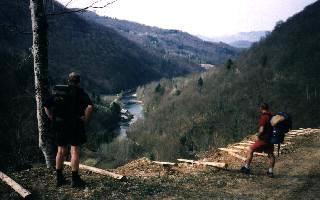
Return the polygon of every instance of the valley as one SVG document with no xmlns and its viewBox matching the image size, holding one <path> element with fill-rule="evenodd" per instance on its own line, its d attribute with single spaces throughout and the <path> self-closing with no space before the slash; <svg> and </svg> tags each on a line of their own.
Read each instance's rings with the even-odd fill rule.
<svg viewBox="0 0 320 200">
<path fill-rule="evenodd" d="M 320 88 L 320 1 L 315 1 L 284 21 L 277 21 L 272 31 L 253 31 L 217 38 L 200 38 L 181 30 L 161 28 L 106 16 L 100 16 L 91 10 L 76 12 L 55 1 L 45 4 L 40 16 L 46 22 L 41 26 L 48 37 L 39 42 L 48 48 L 31 48 L 37 42 L 31 27 L 29 1 L 17 1 L 3 0 L 0 10 L 0 100 L 0 171 L 10 176 L 31 192 L 34 199 L 272 199 L 318 199 L 319 164 Z M 64 116 L 75 117 L 86 141 L 77 152 L 72 149 L 73 156 L 80 152 L 80 163 L 101 171 L 127 177 L 121 181 L 80 168 L 80 174 L 87 184 L 82 188 L 73 189 L 68 184 L 58 188 L 54 187 L 58 171 L 48 164 L 48 160 L 55 161 L 57 134 L 54 123 L 57 118 L 50 116 L 50 110 L 54 113 L 56 104 L 51 108 L 43 108 L 50 96 L 53 87 L 58 84 L 73 84 L 68 74 L 72 71 L 79 73 L 81 78 L 74 86 L 83 88 L 90 99 L 76 101 L 74 96 L 54 98 L 68 104 Z M 268 103 L 272 115 L 284 111 L 292 117 L 293 127 L 287 134 L 281 150 L 282 154 L 276 158 L 275 178 L 271 179 L 265 175 L 267 167 L 265 153 L 255 154 L 252 175 L 242 174 L 238 171 L 245 161 L 247 147 L 255 141 L 255 133 L 260 129 L 261 103 Z M 19 199 L 18 194 L 1 181 L 0 186 L 0 199 Z M 74 181 L 76 169 L 65 166 L 66 178 Z M 214 28 L 213 19 L 207 23 L 208 28 Z M 60 146 L 61 159 L 70 160 L 70 156 L 62 155 Z M 224 14 L 220 21 L 232 16 Z M 79 106 L 80 113 L 75 109 L 75 105 Z M 49 148 L 39 150 L 39 146 Z M 39 58 L 37 52 L 43 53 Z M 35 0 L 39 3 L 48 2 Z"/>
</svg>

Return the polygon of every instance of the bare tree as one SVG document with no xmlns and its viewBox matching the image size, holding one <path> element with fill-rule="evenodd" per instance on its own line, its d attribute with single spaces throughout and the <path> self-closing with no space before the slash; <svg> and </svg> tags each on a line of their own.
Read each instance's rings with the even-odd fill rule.
<svg viewBox="0 0 320 200">
<path fill-rule="evenodd" d="M 47 22 L 45 10 L 43 0 L 30 0 L 31 19 L 32 23 L 33 43 L 33 49 L 32 51 L 34 59 L 34 65 L 35 87 L 35 95 L 37 107 L 37 116 L 39 136 L 39 146 L 43 153 L 45 158 L 46 162 L 48 168 L 53 167 L 55 163 L 55 152 L 53 151 L 53 147 L 54 143 L 50 139 L 50 133 L 48 123 L 43 107 L 44 98 L 48 96 L 49 92 L 48 91 L 48 53 Z"/>
</svg>

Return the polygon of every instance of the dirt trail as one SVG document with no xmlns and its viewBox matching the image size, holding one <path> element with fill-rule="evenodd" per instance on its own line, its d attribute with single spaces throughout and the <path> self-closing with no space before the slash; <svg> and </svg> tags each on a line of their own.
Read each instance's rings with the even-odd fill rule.
<svg viewBox="0 0 320 200">
<path fill-rule="evenodd" d="M 240 191 L 239 191 L 232 187 L 228 188 L 233 194 L 237 194 L 237 192 L 244 194 L 251 199 L 320 199 L 320 134 L 318 133 L 308 138 L 304 137 L 296 138 L 293 150 L 294 151 L 284 155 L 280 155 L 277 161 L 275 169 L 275 178 L 272 179 L 265 176 L 266 168 L 266 163 L 257 162 L 252 166 L 253 170 L 253 175 L 248 176 L 250 181 L 244 181 L 245 184 L 242 184 Z"/>
<path fill-rule="evenodd" d="M 129 178 L 125 181 L 117 181 L 113 179 L 88 172 L 81 171 L 83 179 L 88 183 L 88 187 L 83 190 L 76 190 L 67 186 L 57 189 L 54 186 L 54 172 L 48 170 L 41 167 L 28 170 L 17 173 L 10 174 L 11 177 L 31 191 L 34 195 L 34 199 L 44 199 L 48 200 L 53 199 L 301 199 L 308 200 L 320 198 L 320 132 L 318 129 L 317 132 L 307 136 L 298 136 L 292 140 L 295 144 L 288 149 L 286 154 L 281 154 L 277 161 L 275 171 L 275 178 L 270 178 L 265 175 L 267 168 L 267 158 L 259 156 L 254 158 L 251 175 L 240 174 L 238 170 L 242 163 L 240 160 L 218 153 L 231 163 L 229 170 L 220 170 L 215 168 L 184 164 L 179 164 L 179 166 L 168 170 L 159 165 L 153 164 L 148 159 L 139 159 L 119 168 L 115 171 L 119 173 L 126 174 Z M 17 195 L 1 183 L 0 186 L 0 199 L 18 199 Z M 208 153 L 208 159 L 217 159 L 217 152 L 212 154 Z M 66 174 L 70 174 L 67 169 Z"/>
</svg>

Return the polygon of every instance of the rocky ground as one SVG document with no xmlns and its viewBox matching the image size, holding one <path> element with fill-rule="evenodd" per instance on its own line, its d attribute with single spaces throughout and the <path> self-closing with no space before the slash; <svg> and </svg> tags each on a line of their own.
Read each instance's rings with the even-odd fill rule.
<svg viewBox="0 0 320 200">
<path fill-rule="evenodd" d="M 241 174 L 238 170 L 243 162 L 238 159 L 219 151 L 207 152 L 203 154 L 206 160 L 219 160 L 222 162 L 226 162 L 230 165 L 227 170 L 188 164 L 182 164 L 169 168 L 156 164 L 145 158 L 141 158 L 116 169 L 112 171 L 121 174 L 126 175 L 127 179 L 122 181 L 85 171 L 81 171 L 82 177 L 87 183 L 87 187 L 83 189 L 73 189 L 68 185 L 62 187 L 57 189 L 54 185 L 55 181 L 54 171 L 46 169 L 43 167 L 37 167 L 17 173 L 7 174 L 27 189 L 33 193 L 32 199 L 44 199 L 48 200 L 53 199 L 306 199 L 320 199 L 320 130 L 314 130 L 312 135 L 298 136 L 291 140 L 294 144 L 287 147 L 283 148 L 283 152 L 277 160 L 274 178 L 270 178 L 265 175 L 267 168 L 267 161 L 266 157 L 255 157 L 252 167 L 252 175 Z M 0 199 L 19 199 L 19 197 L 13 190 L 0 182 Z M 70 181 L 70 169 L 66 168 L 66 175 Z"/>
</svg>

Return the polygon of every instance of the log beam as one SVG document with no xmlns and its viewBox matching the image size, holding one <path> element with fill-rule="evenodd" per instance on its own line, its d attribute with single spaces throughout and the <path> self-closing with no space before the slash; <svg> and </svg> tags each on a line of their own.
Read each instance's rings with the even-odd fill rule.
<svg viewBox="0 0 320 200">
<path fill-rule="evenodd" d="M 196 164 L 200 165 L 211 166 L 219 168 L 225 168 L 223 169 L 227 168 L 228 165 L 226 163 L 216 162 L 211 162 L 201 161 L 197 161 L 185 159 L 176 159 L 180 162 L 184 162 L 192 164 Z"/>
<path fill-rule="evenodd" d="M 0 170 L 0 179 L 8 185 L 13 189 L 22 197 L 25 199 L 30 197 L 31 195 L 31 193 L 16 182 L 8 176 L 2 172 Z"/>
<path fill-rule="evenodd" d="M 243 151 L 234 149 L 224 148 L 218 148 L 219 150 L 224 151 L 229 151 L 235 153 L 239 153 Z"/>
<path fill-rule="evenodd" d="M 248 146 L 244 146 L 236 145 L 237 146 L 232 146 L 232 148 L 235 148 L 244 150 L 248 149 Z"/>
<path fill-rule="evenodd" d="M 247 146 L 251 146 L 252 144 L 253 143 L 244 142 L 240 142 L 236 144 Z"/>
<path fill-rule="evenodd" d="M 178 163 L 166 162 L 156 161 L 152 161 L 152 163 L 153 163 L 165 166 L 176 166 L 177 164 Z"/>
<path fill-rule="evenodd" d="M 85 165 L 79 164 L 79 168 L 82 169 L 86 170 L 99 174 L 109 176 L 116 179 L 121 180 L 125 179 L 125 176 L 121 175 L 111 172 L 107 171 L 108 170 L 100 169 L 98 168 Z M 66 162 L 63 163 L 68 166 L 71 166 L 71 164 L 72 163 L 64 161 Z"/>
</svg>

